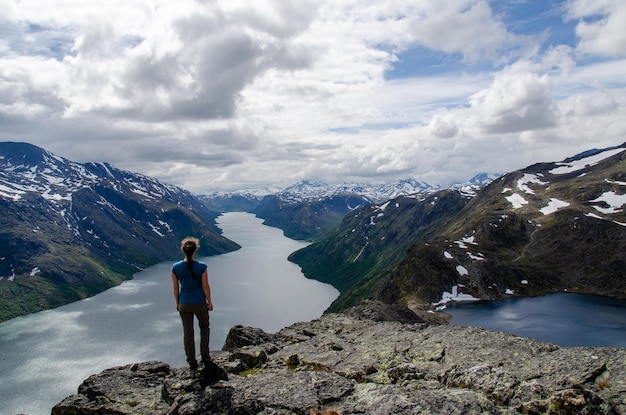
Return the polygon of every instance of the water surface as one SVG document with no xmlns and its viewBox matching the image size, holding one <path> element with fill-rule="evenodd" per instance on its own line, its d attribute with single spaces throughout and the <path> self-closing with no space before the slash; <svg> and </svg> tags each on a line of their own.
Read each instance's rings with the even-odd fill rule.
<svg viewBox="0 0 626 415">
<path fill-rule="evenodd" d="M 626 301 L 599 296 L 569 293 L 559 293 L 529 298 L 517 298 L 500 301 L 449 303 L 446 312 L 452 315 L 451 324 L 469 326 L 477 326 L 492 330 L 501 331 L 563 346 L 611 346 L 626 347 Z"/>
<path fill-rule="evenodd" d="M 109 367 L 148 360 L 164 361 L 175 367 L 185 366 L 180 317 L 175 309 L 170 273 L 171 262 L 157 265 L 135 275 L 133 279 L 88 299 L 54 309 L 22 317 L 0 324 L 0 413 L 9 414 L 49 415 L 52 407 L 66 396 L 75 393 L 82 380 Z M 199 258 L 208 264 L 214 310 L 211 314 L 211 349 L 221 349 L 229 329 L 237 324 L 259 327 L 268 332 L 274 332 L 297 321 L 306 321 L 319 317 L 339 294 L 332 286 L 305 278 L 297 265 L 287 261 L 288 255 L 307 244 L 286 238 L 280 229 L 263 226 L 260 219 L 245 213 L 229 213 L 217 218 L 225 236 L 243 246 L 240 250 L 215 257 Z"/>
</svg>

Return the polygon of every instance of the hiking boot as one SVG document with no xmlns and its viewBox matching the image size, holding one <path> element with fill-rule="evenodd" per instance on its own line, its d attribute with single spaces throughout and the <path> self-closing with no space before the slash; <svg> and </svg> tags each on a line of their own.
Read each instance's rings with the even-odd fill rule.
<svg viewBox="0 0 626 415">
<path fill-rule="evenodd" d="M 201 362 L 202 362 L 202 366 L 205 368 L 212 363 L 212 360 L 210 356 L 203 356 Z"/>
</svg>

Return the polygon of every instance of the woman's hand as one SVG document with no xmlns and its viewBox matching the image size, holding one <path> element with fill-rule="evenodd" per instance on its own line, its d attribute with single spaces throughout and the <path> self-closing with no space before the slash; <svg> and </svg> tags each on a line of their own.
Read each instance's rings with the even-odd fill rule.
<svg viewBox="0 0 626 415">
<path fill-rule="evenodd" d="M 210 299 L 209 301 L 208 299 L 207 303 L 207 307 L 209 311 L 212 311 L 213 309 L 213 305 Z"/>
</svg>

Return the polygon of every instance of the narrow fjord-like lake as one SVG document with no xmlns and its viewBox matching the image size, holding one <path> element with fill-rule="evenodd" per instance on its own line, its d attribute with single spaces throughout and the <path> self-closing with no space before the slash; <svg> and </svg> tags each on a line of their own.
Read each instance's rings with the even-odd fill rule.
<svg viewBox="0 0 626 415">
<path fill-rule="evenodd" d="M 135 275 L 134 279 L 88 299 L 51 310 L 22 317 L 0 324 L 0 413 L 10 415 L 25 413 L 32 415 L 49 415 L 52 407 L 65 397 L 76 392 L 81 382 L 89 376 L 110 367 L 149 360 L 161 360 L 175 367 L 186 366 L 182 340 L 182 326 L 174 303 L 169 262 L 157 265 Z M 287 261 L 288 254 L 307 245 L 284 237 L 281 230 L 262 225 L 262 220 L 245 213 L 229 213 L 218 217 L 218 224 L 225 236 L 241 245 L 241 250 L 218 256 L 198 259 L 208 263 L 214 310 L 210 315 L 211 325 L 211 350 L 221 349 L 229 329 L 238 324 L 262 328 L 267 332 L 275 332 L 297 321 L 306 321 L 319 317 L 338 295 L 338 291 L 330 285 L 306 279 L 298 266 Z"/>
<path fill-rule="evenodd" d="M 0 324 L 0 413 L 11 415 L 26 413 L 30 415 L 48 415 L 52 407 L 66 396 L 75 393 L 80 383 L 89 376 L 110 367 L 149 360 L 161 360 L 175 367 L 185 366 L 180 319 L 174 306 L 168 261 L 138 273 L 133 279 L 94 297 L 59 308 L 19 318 Z M 288 254 L 307 245 L 284 237 L 281 230 L 261 225 L 261 220 L 247 213 L 229 213 L 218 218 L 218 224 L 226 236 L 243 246 L 239 251 L 208 258 L 199 258 L 207 263 L 215 308 L 211 315 L 211 350 L 221 349 L 230 327 L 239 324 L 261 328 L 268 332 L 275 332 L 297 321 L 306 321 L 319 317 L 338 295 L 338 291 L 329 285 L 306 279 L 298 266 L 287 261 Z M 566 346 L 626 346 L 626 301 L 570 294 L 560 294 L 527 299 L 513 299 L 502 302 L 450 304 L 446 311 L 453 315 L 451 324 L 480 326 Z"/>
</svg>

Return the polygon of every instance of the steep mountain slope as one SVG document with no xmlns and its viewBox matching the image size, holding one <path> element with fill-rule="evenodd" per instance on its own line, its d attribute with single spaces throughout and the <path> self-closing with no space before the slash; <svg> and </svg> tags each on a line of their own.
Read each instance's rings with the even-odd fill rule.
<svg viewBox="0 0 626 415">
<path fill-rule="evenodd" d="M 336 227 L 347 213 L 359 207 L 375 203 L 381 203 L 393 197 L 421 192 L 433 188 L 429 184 L 412 179 L 395 180 L 389 184 L 369 184 L 347 183 L 331 186 L 322 182 L 302 181 L 281 191 L 265 197 L 254 211 L 257 217 L 265 219 L 264 224 L 282 229 L 287 237 L 311 241 L 318 240 Z"/>
<path fill-rule="evenodd" d="M 352 210 L 360 206 L 371 204 L 370 200 L 362 196 L 349 194 L 338 194 L 330 196 L 311 200 L 289 202 L 277 195 L 266 196 L 254 210 L 257 217 L 264 219 L 264 224 L 282 229 L 285 236 L 298 240 L 315 240 L 326 234 L 336 227 L 343 217 Z"/>
<path fill-rule="evenodd" d="M 612 149 L 591 151 L 559 163 L 541 163 L 506 175 L 494 181 L 471 199 L 451 190 L 414 201 L 410 209 L 397 209 L 407 205 L 404 198 L 379 206 L 365 207 L 347 215 L 339 228 L 320 241 L 292 254 L 290 259 L 301 266 L 306 276 L 333 284 L 342 293 L 330 310 L 341 310 L 362 298 L 370 297 L 407 305 L 416 311 L 428 310 L 436 303 L 467 298 L 495 299 L 517 295 L 526 296 L 564 290 L 594 293 L 626 298 L 626 214 L 622 206 L 626 201 L 626 144 Z M 391 238 L 383 230 L 377 215 L 401 233 Z"/>
<path fill-rule="evenodd" d="M 134 272 L 158 262 L 179 257 L 179 240 L 188 235 L 198 236 L 201 240 L 201 255 L 213 255 L 237 249 L 238 245 L 220 235 L 214 224 L 216 215 L 188 192 L 148 177 L 119 170 L 108 164 L 78 164 L 54 155 L 38 147 L 23 143 L 1 142 L 0 147 L 0 264 L 0 321 L 23 314 L 62 305 L 97 293 L 130 278 Z"/>
<path fill-rule="evenodd" d="M 542 163 L 505 175 L 488 186 L 464 208 L 456 218 L 432 240 L 414 244 L 381 291 L 380 296 L 387 301 L 404 303 L 417 308 L 425 302 L 449 301 L 469 296 L 485 299 L 505 298 L 516 295 L 528 296 L 563 290 L 590 293 L 626 299 L 626 175 L 626 144 L 616 148 L 590 151 L 558 163 Z"/>
<path fill-rule="evenodd" d="M 381 204 L 371 204 L 355 210 L 344 217 L 340 225 L 320 241 L 293 253 L 289 259 L 302 267 L 304 273 L 307 277 L 332 284 L 340 291 L 341 295 L 331 306 L 331 310 L 343 309 L 380 290 L 381 275 L 403 258 L 406 250 L 414 241 L 430 237 L 449 218 L 462 209 L 470 199 L 457 190 L 448 189 L 440 191 L 399 197 Z"/>
</svg>

